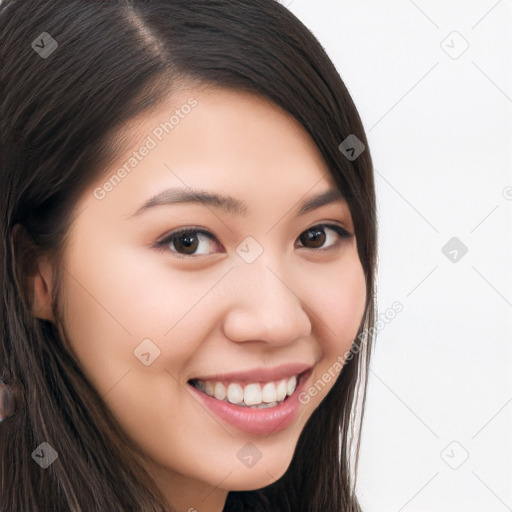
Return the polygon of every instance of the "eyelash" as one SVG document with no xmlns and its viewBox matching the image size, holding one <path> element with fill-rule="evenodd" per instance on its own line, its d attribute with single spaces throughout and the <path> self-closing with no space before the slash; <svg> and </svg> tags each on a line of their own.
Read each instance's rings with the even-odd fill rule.
<svg viewBox="0 0 512 512">
<path fill-rule="evenodd" d="M 160 240 L 155 243 L 153 247 L 159 250 L 164 251 L 169 250 L 169 245 L 176 239 L 185 234 L 199 234 L 204 236 L 215 242 L 220 243 L 213 234 L 208 231 L 201 228 L 188 227 L 178 229 L 170 233 Z M 336 224 L 323 223 L 312 226 L 300 234 L 298 238 L 302 235 L 308 232 L 319 228 L 322 229 L 327 228 L 335 232 L 342 239 L 347 239 L 352 237 L 352 234 L 342 227 Z M 179 258 L 196 258 L 202 255 L 184 254 L 171 250 L 174 255 Z M 336 248 L 340 243 L 336 243 L 324 248 L 308 248 L 313 251 L 325 251 Z"/>
</svg>

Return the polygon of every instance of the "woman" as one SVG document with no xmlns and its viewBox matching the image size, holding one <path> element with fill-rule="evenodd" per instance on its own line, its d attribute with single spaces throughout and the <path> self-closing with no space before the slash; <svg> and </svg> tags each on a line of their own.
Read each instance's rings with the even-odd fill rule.
<svg viewBox="0 0 512 512">
<path fill-rule="evenodd" d="M 1 511 L 69 510 L 279 511 L 360 511 L 353 487 L 374 315 L 376 229 L 373 172 L 365 135 L 358 113 L 337 72 L 316 39 L 291 13 L 273 0 L 36 1 L 4 0 L 0 8 L 2 105 L 1 109 L 2 333 L 0 368 L 4 404 L 1 428 Z"/>
</svg>

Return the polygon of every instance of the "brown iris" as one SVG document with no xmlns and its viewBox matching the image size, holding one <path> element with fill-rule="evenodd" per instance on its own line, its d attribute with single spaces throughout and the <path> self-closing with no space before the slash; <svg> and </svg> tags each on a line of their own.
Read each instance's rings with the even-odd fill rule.
<svg viewBox="0 0 512 512">
<path fill-rule="evenodd" d="M 177 251 L 181 253 L 188 254 L 193 254 L 197 249 L 198 243 L 198 236 L 192 233 L 184 233 L 180 235 L 174 239 L 174 245 Z"/>
<path fill-rule="evenodd" d="M 323 228 L 317 227 L 319 228 L 312 228 L 304 232 L 299 238 L 301 242 L 306 247 L 309 242 L 313 244 L 309 247 L 317 248 L 322 246 L 325 242 L 326 237 L 325 232 Z"/>
</svg>

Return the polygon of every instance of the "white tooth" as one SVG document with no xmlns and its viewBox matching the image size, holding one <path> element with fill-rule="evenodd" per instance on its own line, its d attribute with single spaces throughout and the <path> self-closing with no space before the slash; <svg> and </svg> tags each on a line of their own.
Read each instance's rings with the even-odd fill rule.
<svg viewBox="0 0 512 512">
<path fill-rule="evenodd" d="M 262 402 L 262 391 L 261 387 L 259 383 L 252 383 L 245 386 L 243 393 L 243 400 L 245 404 L 249 406 L 259 404 Z"/>
<path fill-rule="evenodd" d="M 284 380 L 279 381 L 276 389 L 276 400 L 279 402 L 284 400 L 286 396 L 287 392 L 287 384 L 286 379 L 282 379 Z"/>
<path fill-rule="evenodd" d="M 274 383 L 275 382 L 267 382 L 263 387 L 261 391 L 262 395 L 262 401 L 266 403 L 271 403 L 276 401 L 277 400 L 276 395 L 276 387 Z"/>
<path fill-rule="evenodd" d="M 219 400 L 224 400 L 226 397 L 226 389 L 224 385 L 220 382 L 216 382 L 214 386 L 214 397 Z"/>
<path fill-rule="evenodd" d="M 242 387 L 239 384 L 235 383 L 230 383 L 227 389 L 227 397 L 228 401 L 234 404 L 239 404 L 243 402 L 244 395 Z"/>
<path fill-rule="evenodd" d="M 210 396 L 213 396 L 214 394 L 214 387 L 212 382 L 210 381 L 204 381 L 203 385 L 204 391 L 204 392 Z"/>
<path fill-rule="evenodd" d="M 295 391 L 297 382 L 297 378 L 298 377 L 294 376 L 287 380 L 287 395 L 290 396 Z"/>
</svg>

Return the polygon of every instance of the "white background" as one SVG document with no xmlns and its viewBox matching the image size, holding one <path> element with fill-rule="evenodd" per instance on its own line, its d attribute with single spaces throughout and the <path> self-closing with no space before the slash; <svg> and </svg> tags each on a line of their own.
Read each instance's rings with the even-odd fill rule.
<svg viewBox="0 0 512 512">
<path fill-rule="evenodd" d="M 380 227 L 378 297 L 381 313 L 395 301 L 403 303 L 403 311 L 380 330 L 372 363 L 361 451 L 358 492 L 364 512 L 504 512 L 512 509 L 512 384 L 512 174 L 511 170 L 512 98 L 512 0 L 446 1 L 408 0 L 378 1 L 280 0 L 314 33 L 333 61 L 350 92 L 363 119 L 375 167 Z M 469 249 L 463 256 L 460 249 L 450 247 L 452 262 L 441 249 L 454 236 Z"/>
</svg>

